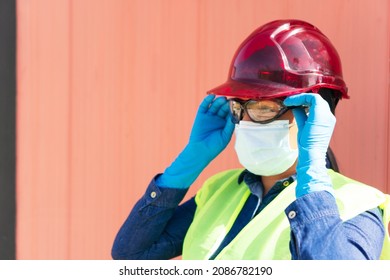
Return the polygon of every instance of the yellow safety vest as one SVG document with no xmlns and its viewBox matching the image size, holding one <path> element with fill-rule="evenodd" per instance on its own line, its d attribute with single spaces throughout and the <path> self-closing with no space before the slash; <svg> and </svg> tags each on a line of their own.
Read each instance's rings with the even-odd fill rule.
<svg viewBox="0 0 390 280">
<path fill-rule="evenodd" d="M 182 259 L 209 259 L 228 233 L 250 194 L 249 190 L 245 183 L 238 184 L 238 177 L 243 170 L 238 168 L 220 173 L 207 180 L 196 196 L 197 209 L 192 223 L 185 238 Z M 295 199 L 295 191 L 296 181 L 284 190 L 268 205 L 244 227 L 238 235 L 219 253 L 216 259 L 240 260 L 263 259 L 291 259 L 291 254 L 289 249 L 290 233 L 290 225 L 284 211 Z M 390 237 L 387 229 L 390 219 L 390 196 L 374 188 L 353 180 L 329 169 L 329 174 L 331 178 L 341 219 L 345 221 L 375 207 L 380 207 L 383 212 L 383 222 L 386 230 L 386 234 L 382 251 L 381 259 L 390 259 Z"/>
</svg>

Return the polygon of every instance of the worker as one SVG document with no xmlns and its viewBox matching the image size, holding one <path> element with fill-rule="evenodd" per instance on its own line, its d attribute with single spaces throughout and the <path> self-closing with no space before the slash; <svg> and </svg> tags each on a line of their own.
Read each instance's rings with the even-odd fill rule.
<svg viewBox="0 0 390 280">
<path fill-rule="evenodd" d="M 169 167 L 152 179 L 145 193 L 135 205 L 116 236 L 112 250 L 113 259 L 170 259 L 180 256 L 184 259 L 218 260 L 235 259 L 243 260 L 258 259 L 390 259 L 389 220 L 389 196 L 374 188 L 342 175 L 338 172 L 337 163 L 329 145 L 336 121 L 334 113 L 339 100 L 349 98 L 347 87 L 343 79 L 340 57 L 329 39 L 317 28 L 311 24 L 300 20 L 277 20 L 259 27 L 243 41 L 233 57 L 227 82 L 209 91 L 199 107 L 187 145 Z M 189 188 L 206 166 L 222 152 L 230 141 L 235 132 L 235 151 L 242 167 L 218 173 L 207 180 L 194 197 L 186 201 L 182 201 Z"/>
</svg>

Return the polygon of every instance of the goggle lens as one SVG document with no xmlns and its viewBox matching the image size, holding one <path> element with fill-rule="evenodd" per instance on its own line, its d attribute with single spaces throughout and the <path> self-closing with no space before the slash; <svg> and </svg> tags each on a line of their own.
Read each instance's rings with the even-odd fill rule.
<svg viewBox="0 0 390 280">
<path fill-rule="evenodd" d="M 238 123 L 243 118 L 244 110 L 252 121 L 265 124 L 271 122 L 285 113 L 289 109 L 285 106 L 284 106 L 281 100 L 251 100 L 245 101 L 237 99 L 229 99 L 230 108 L 233 120 L 234 123 Z"/>
</svg>

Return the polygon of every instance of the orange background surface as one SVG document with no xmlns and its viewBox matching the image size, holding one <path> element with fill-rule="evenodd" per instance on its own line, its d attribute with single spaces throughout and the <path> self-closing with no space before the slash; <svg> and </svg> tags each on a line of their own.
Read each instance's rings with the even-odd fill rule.
<svg viewBox="0 0 390 280">
<path fill-rule="evenodd" d="M 296 18 L 309 21 L 321 29 L 331 40 L 339 51 L 351 100 L 342 100 L 336 113 L 338 121 L 331 145 L 336 153 L 341 170 L 344 174 L 390 193 L 389 163 L 390 159 L 389 142 L 389 58 L 390 8 L 388 0 L 321 0 L 198 0 L 17 0 L 18 31 L 17 162 L 17 259 L 110 259 L 111 246 L 116 233 L 135 202 L 143 193 L 152 177 L 166 168 L 186 144 L 198 105 L 207 90 L 225 81 L 233 54 L 243 39 L 257 27 L 269 21 L 282 18 Z M 207 177 L 225 169 L 239 166 L 232 143 L 202 174 L 191 189 L 187 197 L 193 195 Z"/>
</svg>

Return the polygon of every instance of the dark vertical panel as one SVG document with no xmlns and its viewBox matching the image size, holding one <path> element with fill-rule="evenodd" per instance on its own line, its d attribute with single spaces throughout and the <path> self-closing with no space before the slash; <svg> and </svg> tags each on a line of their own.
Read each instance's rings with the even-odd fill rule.
<svg viewBox="0 0 390 280">
<path fill-rule="evenodd" d="M 15 237 L 16 201 L 15 192 L 16 186 L 15 182 L 16 162 L 15 136 L 16 126 L 16 0 L 0 0 L 0 259 L 15 259 Z"/>
</svg>

